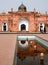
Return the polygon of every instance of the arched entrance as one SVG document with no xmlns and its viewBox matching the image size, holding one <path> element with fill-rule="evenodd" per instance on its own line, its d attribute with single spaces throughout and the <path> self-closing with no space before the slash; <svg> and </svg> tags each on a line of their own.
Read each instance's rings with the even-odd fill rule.
<svg viewBox="0 0 48 65">
<path fill-rule="evenodd" d="M 23 31 L 24 30 L 28 31 L 28 20 L 23 18 L 19 20 L 19 24 L 18 28 L 19 26 L 19 31 Z"/>
<path fill-rule="evenodd" d="M 27 25 L 23 24 L 21 26 L 21 31 L 24 30 L 26 30 L 26 26 Z"/>
</svg>

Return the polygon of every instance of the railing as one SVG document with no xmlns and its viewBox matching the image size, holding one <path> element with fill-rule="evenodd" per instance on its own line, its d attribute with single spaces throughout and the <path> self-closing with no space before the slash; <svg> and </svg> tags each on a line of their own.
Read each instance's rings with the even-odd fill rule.
<svg viewBox="0 0 48 65">
<path fill-rule="evenodd" d="M 42 46 L 48 50 L 48 41 L 45 40 L 37 36 L 31 35 L 33 36 L 19 36 L 18 35 L 17 40 L 21 41 L 22 40 L 28 40 L 26 39 L 31 40 L 35 40 L 36 41 Z"/>
</svg>

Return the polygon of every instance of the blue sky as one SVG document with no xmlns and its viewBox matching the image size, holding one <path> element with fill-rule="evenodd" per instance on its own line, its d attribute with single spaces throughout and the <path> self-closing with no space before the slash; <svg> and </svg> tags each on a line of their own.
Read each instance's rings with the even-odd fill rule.
<svg viewBox="0 0 48 65">
<path fill-rule="evenodd" d="M 46 10 L 48 13 L 48 0 L 0 0 L 0 12 L 4 12 L 3 11 L 7 12 L 12 8 L 16 11 L 19 9 L 17 8 L 21 5 L 22 1 L 23 3 L 26 7 L 28 11 L 33 11 L 33 10 L 35 7 L 37 12 L 38 11 L 42 13 L 45 13 Z"/>
</svg>

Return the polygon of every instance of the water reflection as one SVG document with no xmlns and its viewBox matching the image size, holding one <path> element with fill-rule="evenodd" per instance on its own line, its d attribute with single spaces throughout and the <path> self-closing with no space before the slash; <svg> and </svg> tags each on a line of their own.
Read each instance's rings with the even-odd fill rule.
<svg viewBox="0 0 48 65">
<path fill-rule="evenodd" d="M 44 59 L 42 60 L 40 60 L 40 65 L 44 65 Z"/>
<path fill-rule="evenodd" d="M 33 57 L 29 56 L 25 58 L 22 60 L 18 57 L 17 58 L 17 65 L 48 65 L 48 54 L 44 55 L 44 60 L 40 60 L 40 55 L 39 54 L 35 57 Z"/>
</svg>

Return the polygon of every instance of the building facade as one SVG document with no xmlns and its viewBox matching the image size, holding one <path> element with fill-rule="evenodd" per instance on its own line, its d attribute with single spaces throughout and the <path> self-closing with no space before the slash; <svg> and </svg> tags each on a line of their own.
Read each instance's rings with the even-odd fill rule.
<svg viewBox="0 0 48 65">
<path fill-rule="evenodd" d="M 13 9 L 10 9 L 12 10 L 7 13 L 3 12 L 4 13 L 0 13 L 0 31 L 14 31 L 18 32 L 21 31 L 34 32 L 48 32 L 48 14 L 47 13 L 43 14 L 42 14 L 38 12 L 36 12 L 35 8 L 34 11 L 30 12 L 28 12 L 26 7 L 22 4 L 21 4 L 18 9 L 18 11 L 13 11 Z"/>
<path fill-rule="evenodd" d="M 14 11 L 12 7 L 11 9 L 12 10 L 7 13 L 3 12 L 4 13 L 0 13 L 0 62 L 1 60 L 0 65 L 16 65 L 17 63 L 17 58 L 16 57 L 20 58 L 18 59 L 23 59 L 29 56 L 34 57 L 41 53 L 47 54 L 46 53 L 48 54 L 48 16 L 47 12 L 44 14 L 42 14 L 38 12 L 34 9 L 34 11 L 28 12 L 26 6 L 23 4 L 22 4 L 18 7 L 18 11 Z M 19 63 L 18 65 L 20 65 Z"/>
</svg>

